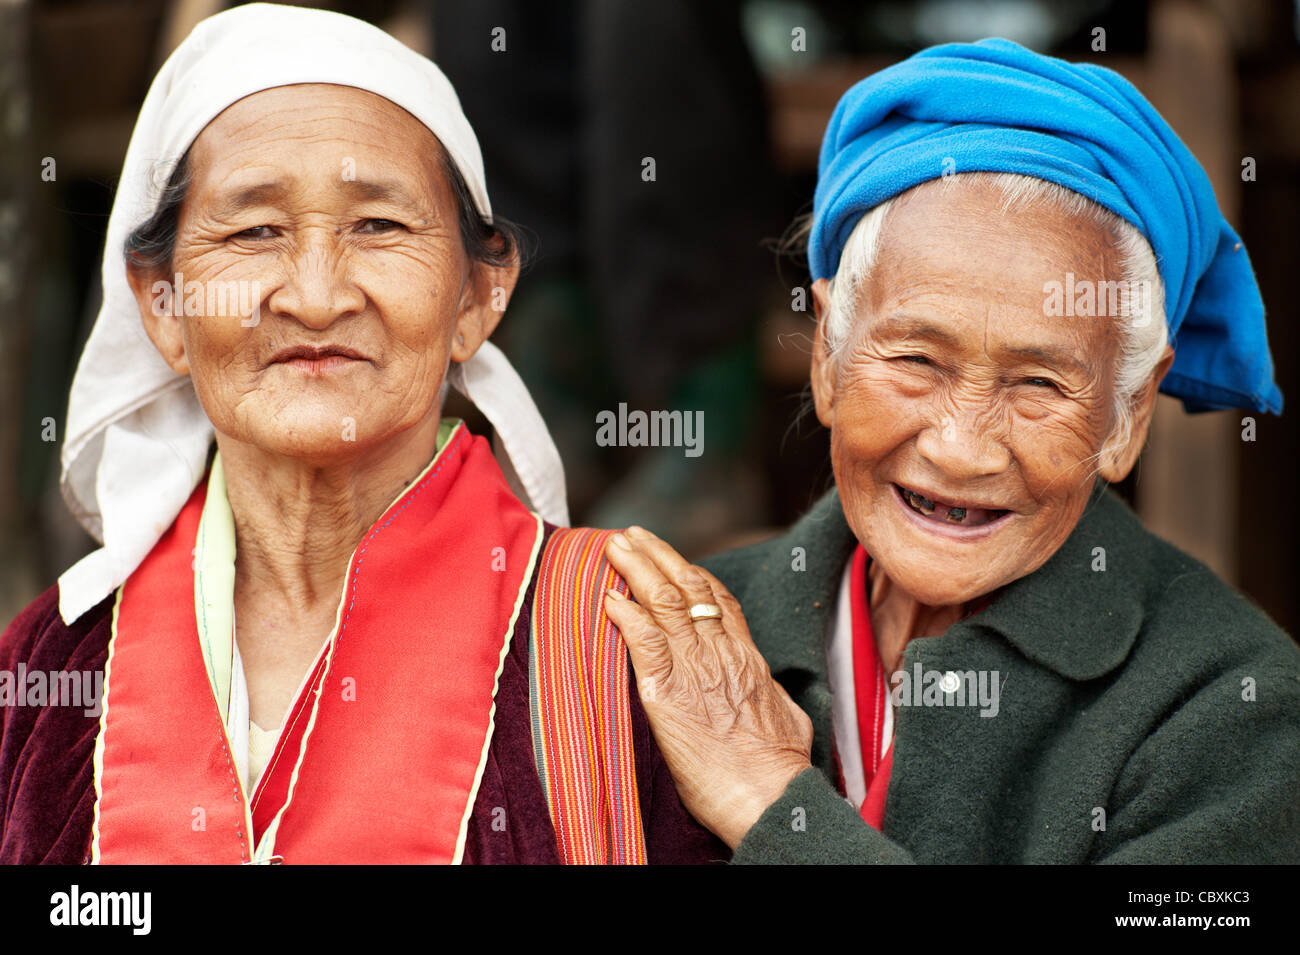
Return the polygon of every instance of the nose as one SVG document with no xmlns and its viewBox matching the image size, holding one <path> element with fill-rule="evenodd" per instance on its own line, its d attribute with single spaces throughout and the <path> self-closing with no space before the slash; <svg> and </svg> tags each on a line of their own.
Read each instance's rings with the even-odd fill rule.
<svg viewBox="0 0 1300 955">
<path fill-rule="evenodd" d="M 1001 429 L 995 420 L 996 414 L 991 409 L 971 409 L 938 415 L 917 437 L 917 451 L 922 457 L 955 482 L 980 478 L 1002 473 L 1010 466 L 1011 456 Z"/>
<path fill-rule="evenodd" d="M 349 278 L 346 258 L 333 230 L 322 228 L 302 236 L 287 256 L 285 279 L 266 301 L 271 314 L 293 319 L 310 328 L 324 329 L 343 317 L 360 313 L 364 308 L 365 296 Z"/>
</svg>

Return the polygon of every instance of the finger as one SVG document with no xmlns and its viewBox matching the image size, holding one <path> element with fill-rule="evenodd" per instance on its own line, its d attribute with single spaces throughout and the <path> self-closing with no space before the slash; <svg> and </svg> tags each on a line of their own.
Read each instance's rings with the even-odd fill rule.
<svg viewBox="0 0 1300 955">
<path fill-rule="evenodd" d="M 625 579 L 634 598 L 652 617 L 657 625 L 672 639 L 694 642 L 700 637 L 688 612 L 687 598 L 676 585 L 665 576 L 656 564 L 636 543 L 621 534 L 616 534 L 611 537 L 606 549 L 606 555 L 610 563 Z"/>
<path fill-rule="evenodd" d="M 757 651 L 746 622 L 741 604 L 721 581 L 706 568 L 697 566 L 696 571 L 706 580 L 713 595 L 713 601 L 722 611 L 721 621 L 727 633 L 740 640 Z"/>
<path fill-rule="evenodd" d="M 643 528 L 634 526 L 627 529 L 626 535 L 638 550 L 650 558 L 663 576 L 678 588 L 684 598 L 688 608 L 698 605 L 717 605 L 713 588 L 699 568 L 689 562 L 669 544 Z M 704 637 L 717 638 L 726 632 L 721 618 L 705 618 L 691 619 L 699 634 Z"/>
<path fill-rule="evenodd" d="M 606 591 L 604 604 L 606 613 L 610 620 L 618 629 L 628 649 L 636 675 L 641 679 L 649 678 L 659 681 L 666 680 L 673 670 L 672 652 L 666 635 L 646 610 L 615 589 L 611 588 Z"/>
</svg>

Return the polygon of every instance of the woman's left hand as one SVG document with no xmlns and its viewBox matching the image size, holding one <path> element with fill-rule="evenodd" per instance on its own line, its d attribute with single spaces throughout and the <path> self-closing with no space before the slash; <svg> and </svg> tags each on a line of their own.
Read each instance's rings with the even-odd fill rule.
<svg viewBox="0 0 1300 955">
<path fill-rule="evenodd" d="M 687 562 L 665 542 L 635 526 L 612 538 L 606 553 L 611 564 L 627 581 L 636 603 L 611 590 L 604 603 L 610 619 L 619 628 L 631 654 L 641 697 L 657 742 L 672 773 L 684 805 L 693 816 L 734 849 L 766 809 L 780 797 L 792 779 L 810 766 L 812 723 L 775 680 L 753 642 L 738 602 L 712 574 Z M 721 618 L 691 619 L 690 607 L 715 604 L 721 611 Z"/>
</svg>

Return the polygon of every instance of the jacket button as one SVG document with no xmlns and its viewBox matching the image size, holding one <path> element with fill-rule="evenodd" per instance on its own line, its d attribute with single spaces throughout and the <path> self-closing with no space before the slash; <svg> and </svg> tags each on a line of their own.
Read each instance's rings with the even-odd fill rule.
<svg viewBox="0 0 1300 955">
<path fill-rule="evenodd" d="M 943 692 L 951 694 L 956 692 L 961 687 L 961 679 L 955 671 L 947 671 L 942 677 L 939 684 Z"/>
</svg>

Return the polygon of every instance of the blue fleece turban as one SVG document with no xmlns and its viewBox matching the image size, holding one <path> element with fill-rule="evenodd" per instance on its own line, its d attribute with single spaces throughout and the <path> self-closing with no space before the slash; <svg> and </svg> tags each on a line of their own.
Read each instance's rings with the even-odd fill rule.
<svg viewBox="0 0 1300 955">
<path fill-rule="evenodd" d="M 1167 324 L 1176 359 L 1160 390 L 1180 398 L 1189 412 L 1238 407 L 1280 413 L 1282 402 L 1267 344 L 1263 304 L 1244 245 L 1220 212 L 1207 174 L 1165 121 L 1129 82 L 1109 69 L 1043 56 L 1002 38 L 932 47 L 856 83 L 843 97 L 832 115 L 821 149 L 809 253 L 813 278 L 833 277 L 848 235 L 866 211 L 914 186 L 952 172 L 1010 172 L 1054 182 L 1099 203 L 1135 226 L 1152 245 L 1165 289 Z"/>
</svg>

